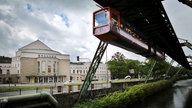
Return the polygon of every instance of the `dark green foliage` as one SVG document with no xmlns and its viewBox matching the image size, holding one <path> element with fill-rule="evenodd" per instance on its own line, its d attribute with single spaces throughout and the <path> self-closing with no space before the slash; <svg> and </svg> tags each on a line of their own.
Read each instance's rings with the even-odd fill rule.
<svg viewBox="0 0 192 108">
<path fill-rule="evenodd" d="M 11 63 L 11 61 L 12 59 L 8 57 L 0 56 L 0 63 Z"/>
<path fill-rule="evenodd" d="M 130 74 L 129 69 L 133 69 L 134 71 L 134 73 L 132 73 L 134 77 L 138 75 L 139 67 L 141 63 L 137 60 L 125 59 L 125 56 L 119 52 L 115 53 L 112 57 L 112 58 L 108 63 L 109 69 L 111 72 L 112 79 L 121 78 L 119 79 L 126 78 L 124 77 L 131 74 L 131 72 Z"/>
<path fill-rule="evenodd" d="M 136 86 L 129 87 L 123 91 L 119 91 L 115 92 L 111 95 L 108 95 L 102 98 L 98 98 L 93 100 L 85 101 L 87 102 L 78 103 L 74 105 L 74 108 L 116 108 L 120 106 L 122 107 L 126 107 L 126 106 L 134 103 L 135 102 L 142 100 L 148 96 L 158 92 L 171 86 L 175 81 L 174 79 L 170 80 L 164 80 L 156 82 L 144 84 L 134 85 Z"/>
<path fill-rule="evenodd" d="M 111 73 L 112 79 L 122 79 L 129 75 L 133 78 L 137 78 L 139 76 L 144 77 L 148 75 L 150 73 L 148 73 L 152 65 L 153 61 L 152 59 L 148 59 L 144 62 L 141 62 L 137 60 L 126 59 L 123 54 L 122 54 L 118 52 L 113 55 L 111 60 L 108 63 L 109 71 L 110 69 Z M 175 75 L 176 75 L 177 71 L 180 70 L 181 67 L 170 66 L 172 67 L 169 69 L 170 65 L 170 63 L 166 62 L 166 60 L 162 61 L 157 61 L 157 62 L 152 71 L 151 76 L 152 77 L 155 79 L 159 80 L 160 79 L 164 79 L 166 73 L 168 69 L 170 70 L 169 71 L 167 75 L 168 79 L 169 78 Z M 181 75 L 186 75 L 184 74 L 191 75 L 192 77 L 192 72 L 185 69 L 183 69 L 178 73 Z M 131 74 L 130 70 L 133 70 Z"/>
</svg>

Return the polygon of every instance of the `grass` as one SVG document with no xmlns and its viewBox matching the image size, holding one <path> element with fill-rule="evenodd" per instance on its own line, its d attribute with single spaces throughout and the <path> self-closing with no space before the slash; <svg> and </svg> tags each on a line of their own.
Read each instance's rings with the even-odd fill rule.
<svg viewBox="0 0 192 108">
<path fill-rule="evenodd" d="M 4 87 L 0 87 L 0 93 L 5 92 L 19 91 L 21 88 L 22 92 L 24 90 L 36 90 L 37 87 L 40 91 L 40 89 L 45 89 L 50 88 L 50 86 L 46 86 L 42 85 L 44 86 L 9 86 L 11 87 L 8 86 Z"/>
</svg>

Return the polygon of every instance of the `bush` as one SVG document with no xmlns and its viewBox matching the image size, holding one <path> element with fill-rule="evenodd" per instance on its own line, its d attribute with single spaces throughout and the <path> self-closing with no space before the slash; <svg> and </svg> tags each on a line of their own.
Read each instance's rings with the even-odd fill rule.
<svg viewBox="0 0 192 108">
<path fill-rule="evenodd" d="M 85 102 L 80 103 L 76 103 L 74 106 L 74 108 L 108 108 L 116 108 L 120 106 L 123 107 L 123 106 L 126 107 L 126 105 L 133 104 L 134 102 L 142 100 L 148 96 L 153 95 L 153 94 L 158 92 L 171 86 L 175 81 L 175 79 L 171 79 L 173 80 L 163 80 L 156 82 L 149 83 L 145 84 L 141 84 L 126 88 L 125 91 L 119 91 L 115 92 L 111 95 L 106 95 L 105 97 L 87 101 Z"/>
</svg>

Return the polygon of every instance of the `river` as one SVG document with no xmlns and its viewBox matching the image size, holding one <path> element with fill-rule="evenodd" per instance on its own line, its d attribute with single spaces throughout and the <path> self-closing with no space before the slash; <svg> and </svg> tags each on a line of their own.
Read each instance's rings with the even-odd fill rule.
<svg viewBox="0 0 192 108">
<path fill-rule="evenodd" d="M 130 108 L 192 108 L 192 79 L 188 79 L 190 80 L 184 80 L 176 82 L 173 86 L 173 87 L 166 90 L 162 91 L 159 93 L 155 95 L 149 97 L 143 101 L 127 107 Z"/>
</svg>

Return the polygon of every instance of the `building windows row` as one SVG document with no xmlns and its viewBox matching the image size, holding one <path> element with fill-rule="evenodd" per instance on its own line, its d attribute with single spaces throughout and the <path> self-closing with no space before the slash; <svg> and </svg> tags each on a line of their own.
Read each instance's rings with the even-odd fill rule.
<svg viewBox="0 0 192 108">
<path fill-rule="evenodd" d="M 13 67 L 19 67 L 19 64 L 12 64 Z M 7 66 L 10 67 L 12 66 Z"/>
<path fill-rule="evenodd" d="M 74 74 L 85 74 L 89 71 L 87 70 L 71 70 L 71 73 Z"/>
<path fill-rule="evenodd" d="M 39 57 L 44 58 L 56 58 L 56 56 L 54 55 L 43 54 L 39 54 L 38 57 L 41 58 Z"/>
<path fill-rule="evenodd" d="M 94 76 L 93 80 L 97 81 L 100 80 L 101 81 L 106 80 L 107 76 L 105 75 L 96 75 L 98 76 Z M 85 80 L 85 76 L 74 76 L 72 79 L 72 80 L 77 81 L 81 81 Z"/>
<path fill-rule="evenodd" d="M 10 71 L 11 70 L 8 69 L 4 70 L 4 74 L 10 75 Z M 3 71 L 0 67 L 0 75 L 3 74 Z"/>
<path fill-rule="evenodd" d="M 38 61 L 37 65 L 38 63 L 38 73 L 44 73 L 42 74 L 49 73 L 47 74 L 56 73 L 57 68 L 56 65 L 57 67 L 57 62 L 55 61 Z"/>
<path fill-rule="evenodd" d="M 88 71 L 89 70 L 71 70 L 71 74 L 86 74 Z M 106 73 L 106 71 L 105 71 L 96 71 L 96 73 L 101 73 L 99 74 Z"/>
</svg>

